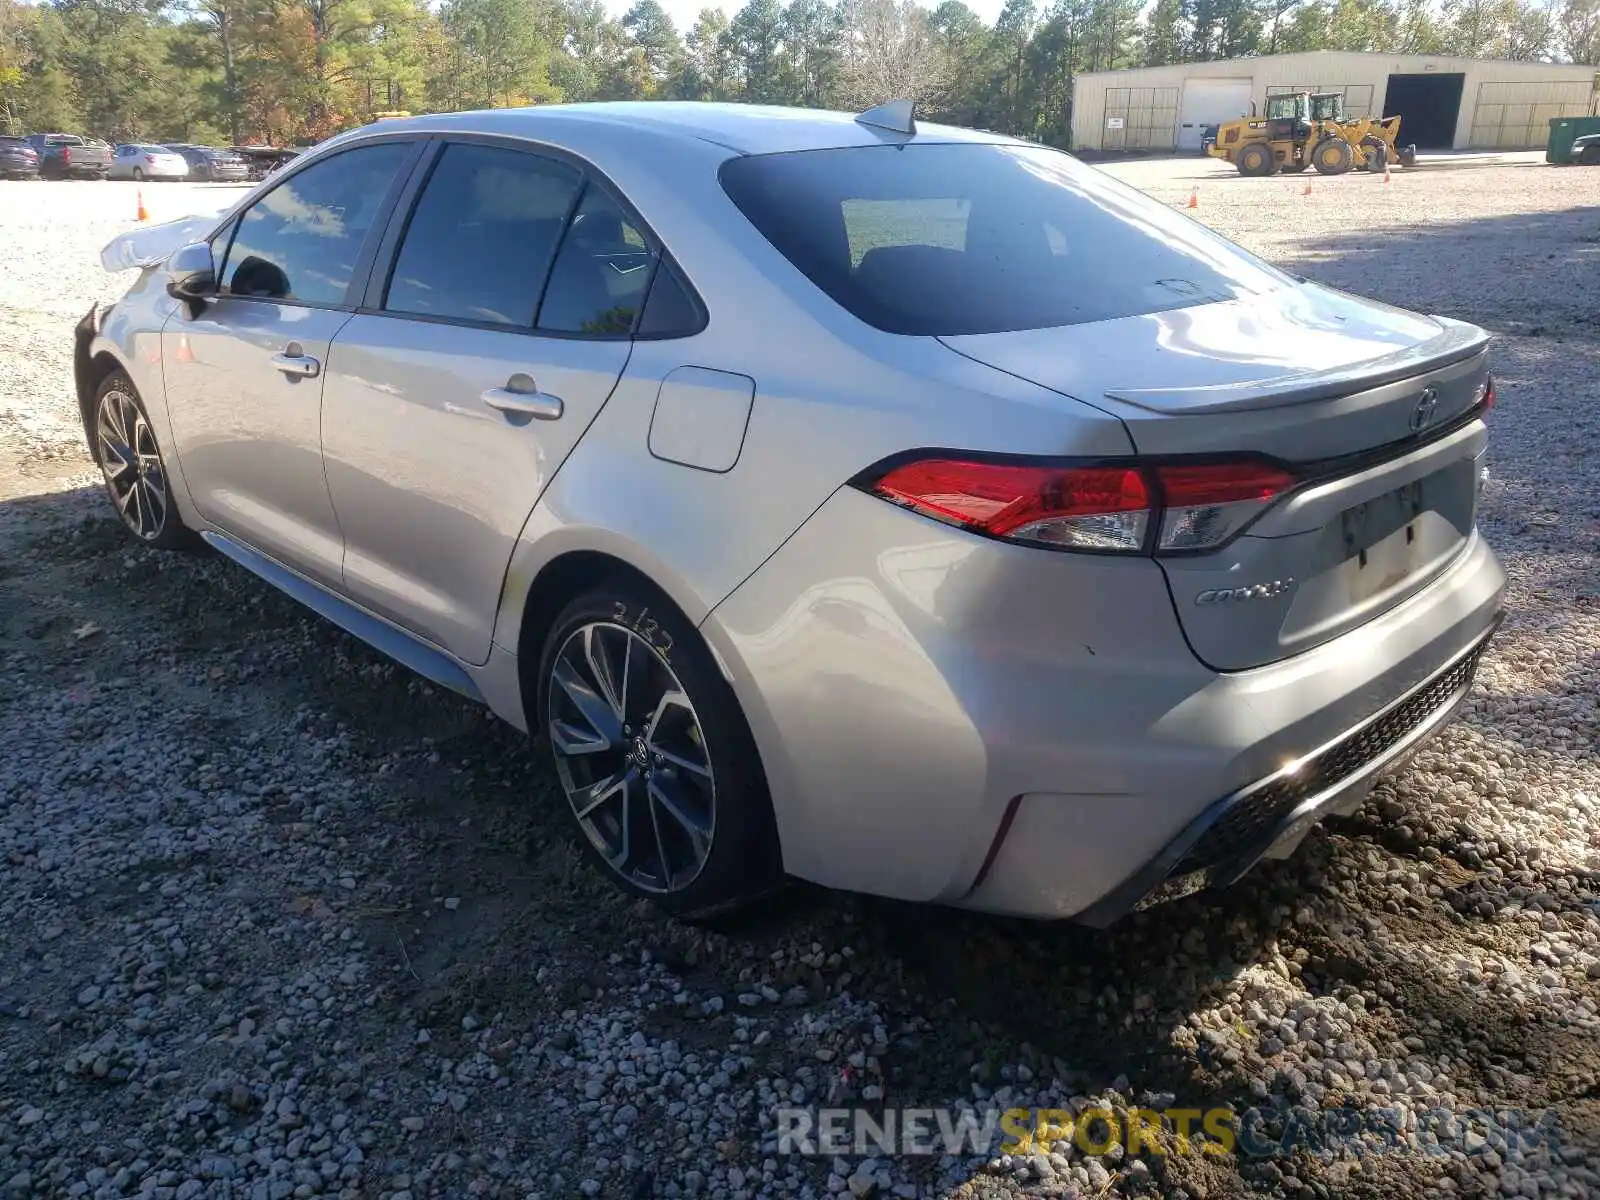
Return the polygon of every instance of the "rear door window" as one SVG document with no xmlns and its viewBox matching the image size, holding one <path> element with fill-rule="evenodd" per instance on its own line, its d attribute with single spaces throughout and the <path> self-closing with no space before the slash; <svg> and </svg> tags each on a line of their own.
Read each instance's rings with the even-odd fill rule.
<svg viewBox="0 0 1600 1200">
<path fill-rule="evenodd" d="M 626 336 L 632 332 L 650 282 L 656 255 L 638 224 L 601 187 L 589 186 L 560 246 L 536 323 L 541 330 L 604 337 Z"/>
<path fill-rule="evenodd" d="M 580 172 L 566 164 L 531 153 L 470 143 L 448 145 L 432 172 L 408 224 L 389 283 L 384 305 L 385 311 L 522 327 L 530 327 L 561 235 L 583 183 Z"/>
<path fill-rule="evenodd" d="M 722 186 L 743 214 L 795 267 L 845 309 L 875 327 L 894 333 L 943 336 L 1053 327 L 1124 317 L 1258 294 L 1289 284 L 1288 277 L 1168 207 L 1059 152 L 1035 146 L 980 143 L 929 143 L 755 155 L 730 159 L 721 169 Z"/>
</svg>

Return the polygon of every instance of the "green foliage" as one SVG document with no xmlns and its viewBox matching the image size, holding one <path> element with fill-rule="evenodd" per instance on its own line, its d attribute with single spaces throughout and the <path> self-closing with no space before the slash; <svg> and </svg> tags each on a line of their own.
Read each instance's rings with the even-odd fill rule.
<svg viewBox="0 0 1600 1200">
<path fill-rule="evenodd" d="M 1074 78 L 1081 72 L 1322 48 L 1600 61 L 1600 0 L 1007 0 L 992 28 L 959 0 L 748 0 L 735 11 L 706 7 L 688 29 L 678 30 L 658 0 L 638 0 L 618 19 L 601 0 L 167 0 L 0 0 L 0 129 L 10 132 L 64 130 L 118 139 L 304 143 L 391 111 L 437 111 L 569 101 L 666 98 L 850 107 L 906 95 L 942 119 L 1067 145 Z"/>
</svg>

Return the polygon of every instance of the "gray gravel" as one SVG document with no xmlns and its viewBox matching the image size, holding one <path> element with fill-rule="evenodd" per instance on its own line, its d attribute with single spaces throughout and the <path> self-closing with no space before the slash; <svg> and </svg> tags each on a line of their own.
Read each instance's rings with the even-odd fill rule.
<svg viewBox="0 0 1600 1200">
<path fill-rule="evenodd" d="M 1600 467 L 1600 219 L 1594 174 L 1514 161 L 1334 180 L 1240 180 L 1207 163 L 1132 164 L 1114 169 L 1174 204 L 1199 185 L 1199 216 L 1292 271 L 1499 330 L 1493 459 L 1483 523 L 1511 573 L 1511 615 L 1461 719 L 1359 812 L 1234 888 L 1142 915 L 1102 935 L 797 890 L 771 912 L 719 933 L 687 929 L 622 900 L 584 866 L 565 835 L 554 789 L 519 736 L 366 650 L 224 562 L 145 552 L 123 541 L 95 492 L 70 397 L 70 326 L 92 298 L 118 292 L 94 255 L 134 215 L 131 186 L 4 183 L 0 191 L 0 722 L 0 1196 L 292 1197 L 569 1196 L 1588 1196 L 1600 1143 Z M 778 1155 L 774 1109 L 831 1102 L 931 1106 L 1335 1108 L 1344 1103 L 1393 1109 L 1406 1136 L 1427 1143 L 1434 1108 L 1553 1112 L 1556 1141 L 1463 1137 L 1430 1154 L 1088 1156 L 1064 1144 L 1053 1153 L 857 1160 Z M 219 188 L 146 188 L 157 218 L 227 202 Z"/>
</svg>

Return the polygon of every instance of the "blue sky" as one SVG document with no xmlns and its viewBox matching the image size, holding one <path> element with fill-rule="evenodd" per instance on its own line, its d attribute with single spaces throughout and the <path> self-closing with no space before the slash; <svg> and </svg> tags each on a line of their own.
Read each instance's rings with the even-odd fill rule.
<svg viewBox="0 0 1600 1200">
<path fill-rule="evenodd" d="M 742 0 L 725 0 L 720 5 L 716 3 L 707 4 L 705 0 L 660 0 L 681 34 L 691 28 L 700 10 L 705 7 L 722 7 L 730 17 L 742 6 Z M 992 24 L 997 17 L 1004 0 L 966 0 L 967 4 L 987 23 Z M 630 7 L 633 0 L 606 0 L 608 10 L 619 17 Z M 924 7 L 933 7 L 924 3 Z"/>
</svg>

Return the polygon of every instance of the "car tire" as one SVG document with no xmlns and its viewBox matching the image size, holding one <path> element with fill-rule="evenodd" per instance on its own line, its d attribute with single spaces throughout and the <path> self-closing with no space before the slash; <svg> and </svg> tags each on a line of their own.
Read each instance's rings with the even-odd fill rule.
<svg viewBox="0 0 1600 1200">
<path fill-rule="evenodd" d="M 142 169 L 143 168 L 135 167 L 132 172 L 132 179 L 136 182 L 142 182 L 146 178 Z"/>
<path fill-rule="evenodd" d="M 1589 146 L 1582 149 L 1577 159 L 1578 165 L 1600 165 L 1600 146 Z"/>
<path fill-rule="evenodd" d="M 96 390 L 93 403 L 86 420 L 89 444 L 114 509 L 126 530 L 139 542 L 159 549 L 198 550 L 204 543 L 183 522 L 173 500 L 170 476 L 143 402 L 127 373 L 118 370 L 105 377 Z"/>
<path fill-rule="evenodd" d="M 778 891 L 784 883 L 776 825 L 760 757 L 736 699 L 697 630 L 663 597 L 640 585 L 619 581 L 587 591 L 564 606 L 545 639 L 536 678 L 536 728 L 547 748 L 575 829 L 587 855 L 629 894 L 650 900 L 679 918 L 707 921 Z"/>
</svg>

